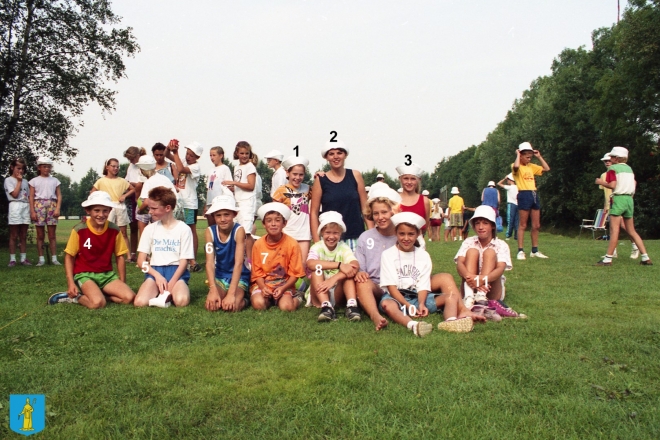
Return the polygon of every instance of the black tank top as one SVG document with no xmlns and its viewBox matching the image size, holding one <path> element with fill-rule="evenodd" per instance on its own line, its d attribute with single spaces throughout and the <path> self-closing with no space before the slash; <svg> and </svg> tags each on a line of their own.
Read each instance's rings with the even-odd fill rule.
<svg viewBox="0 0 660 440">
<path fill-rule="evenodd" d="M 348 232 L 343 235 L 342 239 L 357 239 L 365 229 L 362 214 L 357 182 L 351 169 L 346 169 L 344 178 L 341 182 L 335 183 L 330 180 L 327 176 L 320 177 L 320 182 L 322 190 L 321 207 L 320 213 L 331 211 L 339 212 L 342 216 Z"/>
</svg>

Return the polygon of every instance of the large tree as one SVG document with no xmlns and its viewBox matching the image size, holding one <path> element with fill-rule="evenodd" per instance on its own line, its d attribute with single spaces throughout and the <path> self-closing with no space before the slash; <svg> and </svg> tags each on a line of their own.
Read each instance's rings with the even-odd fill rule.
<svg viewBox="0 0 660 440">
<path fill-rule="evenodd" d="M 3 0 L 0 6 L 0 172 L 4 172 L 11 157 L 23 156 L 32 164 L 35 156 L 43 154 L 70 162 L 77 152 L 69 143 L 69 139 L 76 131 L 78 119 L 89 102 L 96 102 L 105 112 L 114 109 L 116 91 L 105 86 L 109 82 L 115 82 L 124 76 L 123 56 L 133 56 L 139 49 L 131 28 L 116 28 L 121 18 L 113 13 L 109 0 Z"/>
</svg>

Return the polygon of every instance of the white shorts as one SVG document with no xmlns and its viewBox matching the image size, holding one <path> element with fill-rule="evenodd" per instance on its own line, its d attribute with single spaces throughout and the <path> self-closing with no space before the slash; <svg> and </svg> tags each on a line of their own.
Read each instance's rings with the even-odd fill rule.
<svg viewBox="0 0 660 440">
<path fill-rule="evenodd" d="M 109 215 L 108 220 L 113 223 L 120 227 L 126 226 L 130 223 L 130 219 L 128 213 L 127 207 L 125 203 L 118 203 L 117 207 L 112 209 Z"/>
<path fill-rule="evenodd" d="M 8 214 L 8 225 L 21 225 L 25 224 L 29 225 L 31 223 L 29 207 L 29 204 L 23 202 L 13 201 L 9 203 Z"/>
<path fill-rule="evenodd" d="M 256 212 L 256 198 L 252 198 L 244 201 L 238 201 L 237 203 L 239 211 L 235 219 L 235 222 L 241 225 L 244 229 L 247 235 L 251 233 L 255 218 Z"/>
</svg>

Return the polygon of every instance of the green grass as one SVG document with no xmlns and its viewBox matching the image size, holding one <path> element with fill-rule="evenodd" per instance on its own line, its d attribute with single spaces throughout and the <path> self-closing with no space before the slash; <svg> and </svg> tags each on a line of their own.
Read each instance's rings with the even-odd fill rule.
<svg viewBox="0 0 660 440">
<path fill-rule="evenodd" d="M 206 292 L 203 274 L 193 274 L 191 306 L 181 309 L 141 309 L 112 305 L 94 312 L 74 305 L 45 306 L 47 296 L 66 287 L 62 268 L 6 268 L 7 250 L 0 250 L 0 404 L 5 415 L 0 419 L 0 438 L 20 438 L 8 429 L 8 394 L 46 394 L 48 408 L 47 427 L 37 438 L 534 438 L 660 438 L 660 287 L 659 266 L 642 267 L 628 257 L 629 244 L 622 242 L 613 268 L 593 267 L 605 248 L 605 242 L 541 234 L 541 250 L 552 259 L 514 261 L 514 270 L 507 273 L 507 303 L 530 316 L 528 321 L 509 320 L 477 326 L 471 334 L 449 334 L 436 330 L 422 340 L 395 324 L 376 334 L 369 320 L 351 324 L 344 319 L 328 324 L 316 323 L 317 310 L 303 309 L 289 315 L 274 309 L 267 312 L 246 311 L 236 314 L 210 313 L 203 310 Z M 430 245 L 435 271 L 455 272 L 453 258 L 459 243 L 434 243 Z M 130 267 L 129 284 L 136 290 L 143 278 L 139 269 Z M 60 253 L 72 222 L 61 222 L 58 232 Z M 660 264 L 660 241 L 646 242 L 651 256 Z M 442 318 L 436 315 L 429 320 L 436 325 Z M 35 260 L 33 245 L 29 256 Z"/>
</svg>

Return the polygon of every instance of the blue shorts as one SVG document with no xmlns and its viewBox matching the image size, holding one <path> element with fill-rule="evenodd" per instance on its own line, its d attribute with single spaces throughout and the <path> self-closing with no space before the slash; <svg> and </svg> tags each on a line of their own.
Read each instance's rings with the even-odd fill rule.
<svg viewBox="0 0 660 440">
<path fill-rule="evenodd" d="M 169 282 L 175 273 L 178 268 L 178 265 L 170 265 L 166 266 L 151 266 L 154 270 L 160 274 Z M 180 280 L 183 280 L 187 285 L 190 278 L 190 273 L 187 267 L 183 274 L 181 275 Z M 153 276 L 147 273 L 145 276 L 145 280 L 150 279 L 155 279 Z"/>
<path fill-rule="evenodd" d="M 196 225 L 197 223 L 197 211 L 198 210 L 194 209 L 183 208 L 183 215 L 184 219 L 183 220 L 186 225 Z"/>
<path fill-rule="evenodd" d="M 527 190 L 519 191 L 517 198 L 519 210 L 541 210 L 540 200 L 537 191 Z"/>
<path fill-rule="evenodd" d="M 425 301 L 425 305 L 431 315 L 439 311 L 435 302 L 435 297 L 439 295 L 429 292 Z M 404 296 L 405 300 L 417 309 L 419 308 L 419 303 L 417 294 L 411 295 L 406 292 L 401 292 Z M 385 293 L 382 298 L 379 304 L 379 309 L 384 312 L 382 305 L 384 301 L 388 300 L 392 300 L 396 302 L 400 308 L 404 305 L 400 303 L 393 297 L 389 293 Z M 407 315 L 410 311 L 406 311 Z"/>
</svg>

